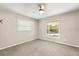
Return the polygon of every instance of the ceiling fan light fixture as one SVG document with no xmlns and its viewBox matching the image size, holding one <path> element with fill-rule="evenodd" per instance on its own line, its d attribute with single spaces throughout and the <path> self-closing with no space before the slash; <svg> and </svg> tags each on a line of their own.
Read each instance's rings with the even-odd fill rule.
<svg viewBox="0 0 79 59">
<path fill-rule="evenodd" d="M 45 12 L 45 8 L 44 4 L 40 4 L 39 7 L 39 13 L 41 13 L 41 14 Z"/>
<path fill-rule="evenodd" d="M 39 13 L 44 13 L 46 11 L 43 9 L 39 9 Z"/>
</svg>

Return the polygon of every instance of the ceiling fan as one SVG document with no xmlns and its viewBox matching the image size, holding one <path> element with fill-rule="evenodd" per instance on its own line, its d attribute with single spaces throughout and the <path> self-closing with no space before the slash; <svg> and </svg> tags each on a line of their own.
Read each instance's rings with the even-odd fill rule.
<svg viewBox="0 0 79 59">
<path fill-rule="evenodd" d="M 40 14 L 43 14 L 45 11 L 45 4 L 42 3 L 38 5 L 39 9 L 38 10 Z"/>
</svg>

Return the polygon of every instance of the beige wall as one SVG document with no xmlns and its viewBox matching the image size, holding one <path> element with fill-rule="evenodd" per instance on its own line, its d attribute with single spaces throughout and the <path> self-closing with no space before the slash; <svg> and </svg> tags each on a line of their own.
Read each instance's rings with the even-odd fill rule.
<svg viewBox="0 0 79 59">
<path fill-rule="evenodd" d="M 63 44 L 65 44 L 73 46 L 79 47 L 79 35 L 78 37 L 79 33 L 79 29 L 78 31 L 79 27 L 79 23 L 78 25 L 79 21 L 78 18 L 79 20 L 78 14 L 79 16 L 79 11 L 75 11 L 70 13 L 67 13 L 56 16 L 51 17 L 42 19 L 39 21 L 36 20 L 31 18 L 15 14 L 16 13 L 13 13 L 5 11 L 0 11 L 0 18 L 4 19 L 3 20 L 3 24 L 0 24 L 0 49 L 2 49 L 12 46 L 19 44 L 23 44 L 22 43 L 37 39 L 40 39 L 52 41 Z M 56 20 L 60 22 L 60 30 L 61 30 L 60 34 L 60 38 L 56 38 L 51 36 L 48 36 L 46 32 L 46 25 L 48 22 L 55 21 Z M 26 32 L 28 31 L 24 32 L 19 32 L 18 33 L 16 24 L 17 22 L 16 23 L 17 18 L 24 19 L 25 20 L 29 20 L 33 22 L 33 27 L 32 31 L 28 32 L 30 31 Z M 38 36 L 39 34 L 39 38 Z"/>
<path fill-rule="evenodd" d="M 0 49 L 2 49 L 12 46 L 23 43 L 29 41 L 37 39 L 37 25 L 38 27 L 37 23 L 38 25 L 37 21 L 31 18 L 19 15 L 6 11 L 0 11 L 0 20 L 2 17 L 3 21 L 3 24 L 0 24 Z M 31 31 L 19 32 L 17 30 L 17 25 L 16 27 L 17 23 L 17 20 L 16 22 L 17 18 L 25 20 L 28 20 L 33 22 L 32 26 L 33 26 L 32 30 Z"/>
<path fill-rule="evenodd" d="M 63 44 L 74 46 L 79 47 L 79 11 L 75 11 L 73 12 L 67 13 L 55 16 L 46 18 L 40 20 L 39 27 L 39 38 L 45 40 L 52 41 Z M 48 22 L 57 21 L 55 20 L 59 21 L 60 25 L 60 38 L 53 37 L 49 35 L 47 35 L 46 30 L 47 27 L 46 26 Z"/>
</svg>

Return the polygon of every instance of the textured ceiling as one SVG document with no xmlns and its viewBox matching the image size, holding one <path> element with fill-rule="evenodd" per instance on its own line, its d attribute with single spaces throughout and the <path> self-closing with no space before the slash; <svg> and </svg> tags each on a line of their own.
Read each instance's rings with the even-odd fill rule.
<svg viewBox="0 0 79 59">
<path fill-rule="evenodd" d="M 79 9 L 79 4 L 77 3 L 45 3 L 45 13 L 41 14 L 38 12 L 38 3 L 1 3 L 0 5 L 0 9 L 5 10 L 6 10 L 17 13 L 23 15 L 31 17 L 37 19 L 43 18 L 55 15 L 67 12 Z"/>
</svg>

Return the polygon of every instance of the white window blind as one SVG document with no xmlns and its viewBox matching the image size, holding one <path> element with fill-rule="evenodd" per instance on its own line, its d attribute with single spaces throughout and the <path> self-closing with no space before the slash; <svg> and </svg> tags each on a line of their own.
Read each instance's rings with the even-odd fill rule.
<svg viewBox="0 0 79 59">
<path fill-rule="evenodd" d="M 27 31 L 32 30 L 32 22 L 31 21 L 18 19 L 17 22 L 17 27 L 18 31 Z"/>
</svg>

